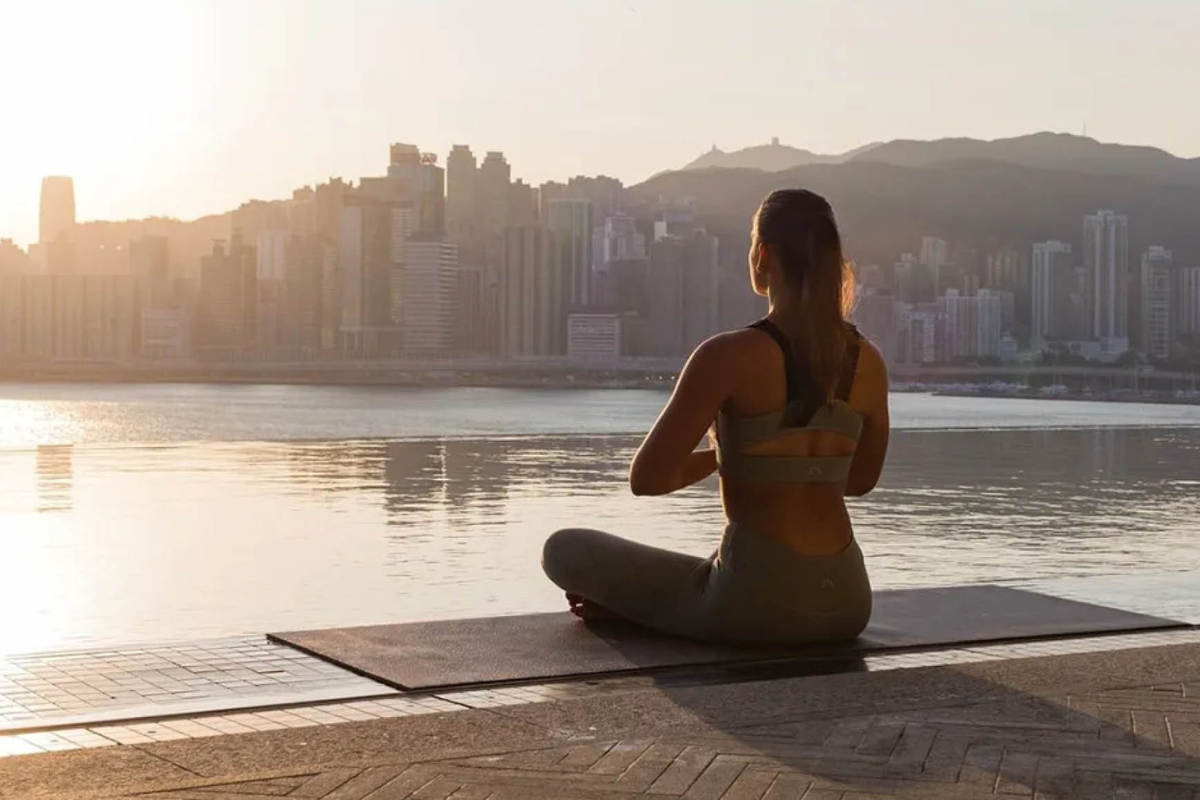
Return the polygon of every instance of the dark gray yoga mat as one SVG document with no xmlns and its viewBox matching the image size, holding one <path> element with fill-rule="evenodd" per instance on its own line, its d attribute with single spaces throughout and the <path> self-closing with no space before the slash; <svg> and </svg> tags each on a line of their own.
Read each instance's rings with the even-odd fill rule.
<svg viewBox="0 0 1200 800">
<path fill-rule="evenodd" d="M 401 689 L 430 689 L 694 666 L 744 664 L 785 659 L 856 655 L 894 649 L 1189 626 L 1175 621 L 1000 586 L 980 585 L 875 592 L 872 621 L 860 639 L 845 645 L 786 650 L 733 648 L 670 638 L 632 626 L 588 626 L 566 612 L 318 630 L 270 634 L 270 638 Z"/>
</svg>

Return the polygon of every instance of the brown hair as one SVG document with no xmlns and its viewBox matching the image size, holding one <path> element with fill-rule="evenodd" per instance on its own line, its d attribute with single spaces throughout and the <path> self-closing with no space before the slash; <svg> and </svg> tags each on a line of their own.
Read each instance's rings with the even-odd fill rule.
<svg viewBox="0 0 1200 800">
<path fill-rule="evenodd" d="M 792 343 L 792 349 L 803 377 L 801 401 L 812 411 L 833 399 L 845 364 L 851 333 L 845 321 L 850 311 L 854 293 L 854 272 L 843 256 L 841 239 L 831 206 L 826 199 L 811 191 L 800 189 L 780 189 L 772 192 L 761 204 L 754 217 L 753 230 L 756 241 L 767 246 L 798 300 L 778 322 Z"/>
</svg>

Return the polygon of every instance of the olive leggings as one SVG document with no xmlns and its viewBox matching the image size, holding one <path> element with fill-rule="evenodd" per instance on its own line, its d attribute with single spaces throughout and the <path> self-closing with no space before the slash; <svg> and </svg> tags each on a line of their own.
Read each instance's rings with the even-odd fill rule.
<svg viewBox="0 0 1200 800">
<path fill-rule="evenodd" d="M 840 553 L 827 556 L 802 555 L 771 538 L 730 522 L 717 552 L 705 559 L 645 545 L 596 530 L 573 528 L 556 531 L 544 544 L 543 568 L 550 579 L 567 593 L 577 594 L 631 621 L 664 634 L 730 644 L 780 646 L 854 639 L 865 627 L 871 614 L 871 591 L 860 548 L 854 540 Z"/>
</svg>

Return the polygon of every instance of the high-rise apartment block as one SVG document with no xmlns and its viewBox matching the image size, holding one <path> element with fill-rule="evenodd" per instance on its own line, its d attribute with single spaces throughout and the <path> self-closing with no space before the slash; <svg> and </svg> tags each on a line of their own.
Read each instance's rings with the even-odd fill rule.
<svg viewBox="0 0 1200 800">
<path fill-rule="evenodd" d="M 566 353 L 566 315 L 572 311 L 586 309 L 590 304 L 591 275 L 593 259 L 592 252 L 594 220 L 594 207 L 591 201 L 584 199 L 561 198 L 550 201 L 546 226 L 554 239 L 551 254 L 551 270 L 559 290 L 558 307 L 553 310 L 552 317 L 558 331 L 555 337 L 555 353 Z"/>
<path fill-rule="evenodd" d="M 1169 358 L 1172 344 L 1171 313 L 1172 252 L 1161 246 L 1152 246 L 1142 255 L 1140 275 L 1140 314 L 1141 334 L 1140 341 L 1142 352 L 1151 358 L 1164 359 Z"/>
<path fill-rule="evenodd" d="M 254 350 L 257 344 L 258 305 L 257 300 L 257 265 L 255 249 L 244 244 L 239 234 L 235 234 L 227 250 L 223 241 L 214 242 L 212 254 L 202 259 L 195 342 L 198 356 L 214 359 L 239 359 Z"/>
<path fill-rule="evenodd" d="M 549 230 L 536 224 L 510 226 L 506 229 L 504 257 L 500 278 L 500 353 L 507 357 L 525 357 L 554 354 L 558 326 L 556 314 L 562 314 L 561 283 L 552 269 L 553 240 Z"/>
<path fill-rule="evenodd" d="M 438 166 L 436 155 L 429 153 L 421 153 L 416 146 L 408 144 L 392 144 L 389 149 L 390 161 L 387 172 L 387 180 L 391 183 L 394 194 L 387 199 L 393 199 L 414 209 L 416 216 L 415 232 L 429 236 L 441 236 L 445 231 L 446 198 L 444 170 Z"/>
<path fill-rule="evenodd" d="M 1081 310 L 1075 306 L 1082 302 L 1083 297 L 1078 284 L 1078 276 L 1070 243 L 1051 241 L 1034 243 L 1032 251 L 1032 339 L 1035 347 L 1041 347 L 1048 341 L 1070 341 L 1084 337 L 1077 323 L 1082 322 Z"/>
<path fill-rule="evenodd" d="M 888 363 L 893 363 L 897 359 L 898 337 L 897 302 L 892 294 L 880 292 L 876 289 L 864 289 L 860 294 L 853 308 L 852 319 L 863 335 L 874 343 Z"/>
<path fill-rule="evenodd" d="M 897 362 L 907 364 L 931 364 L 947 359 L 944 350 L 946 337 L 939 334 L 944 327 L 944 315 L 938 303 L 922 303 L 918 304 L 898 303 L 897 308 L 898 319 Z"/>
<path fill-rule="evenodd" d="M 339 243 L 339 264 L 341 281 L 340 304 L 340 325 L 341 351 L 361 355 L 379 355 L 394 351 L 398 344 L 398 327 L 393 318 L 393 271 L 404 241 L 404 230 L 413 218 L 411 206 L 398 206 L 395 201 L 355 193 L 345 197 Z"/>
<path fill-rule="evenodd" d="M 478 169 L 475 157 L 467 145 L 454 145 L 446 161 L 446 233 L 449 239 L 459 246 L 459 256 L 463 263 L 482 263 L 482 243 L 479 182 Z"/>
<path fill-rule="evenodd" d="M 1188 266 L 1176 267 L 1173 282 L 1171 323 L 1173 347 L 1176 351 L 1182 350 L 1184 336 L 1192 339 L 1194 347 L 1200 347 L 1200 266 Z"/>
<path fill-rule="evenodd" d="M 503 153 L 490 150 L 478 165 L 469 147 L 455 144 L 447 161 L 447 235 L 450 242 L 457 245 L 460 270 L 460 308 L 471 310 L 476 319 L 463 322 L 458 340 L 461 349 L 499 353 L 503 336 L 500 319 L 502 314 L 501 275 L 506 257 L 506 231 L 510 226 L 533 224 L 537 218 L 537 206 L 534 190 L 522 181 L 512 181 L 511 168 Z"/>
<path fill-rule="evenodd" d="M 945 282 L 950 279 L 948 268 L 950 264 L 950 249 L 948 243 L 941 238 L 930 236 L 923 236 L 920 251 L 918 263 L 928 275 L 933 287 L 935 296 L 940 296 Z"/>
<path fill-rule="evenodd" d="M 976 296 L 966 296 L 951 288 L 939 301 L 942 343 L 936 349 L 943 360 L 994 358 L 1000 356 L 1000 342 L 1002 334 L 1002 298 L 999 292 L 982 288 Z"/>
<path fill-rule="evenodd" d="M 665 224 L 658 226 L 660 234 L 651 245 L 647 284 L 647 347 L 650 355 L 677 357 L 684 356 L 703 340 L 716 332 L 719 320 L 719 241 L 705 230 L 694 225 L 671 228 L 671 233 L 664 232 Z"/>
<path fill-rule="evenodd" d="M 455 341 L 455 325 L 454 314 L 457 305 L 458 289 L 457 275 L 458 257 L 456 246 L 441 237 L 422 238 L 418 236 L 409 239 L 404 246 L 399 266 L 401 275 L 398 308 L 398 319 L 402 332 L 403 352 L 407 355 L 434 357 L 444 357 L 453 353 Z"/>
<path fill-rule="evenodd" d="M 987 254 L 981 284 L 985 288 L 1011 291 L 1015 292 L 1025 286 L 1028 272 L 1025 268 L 1021 255 L 1017 250 L 1005 247 Z"/>
<path fill-rule="evenodd" d="M 1089 338 L 1099 341 L 1101 352 L 1110 357 L 1126 352 L 1129 344 L 1128 317 L 1129 262 L 1128 247 L 1128 219 L 1108 209 L 1084 217 L 1083 236 L 1084 260 L 1088 307 Z"/>
<path fill-rule="evenodd" d="M 133 277 L 128 276 L 64 275 L 43 275 L 0 276 L 0 362 L 18 363 L 48 360 L 121 362 L 135 356 L 136 302 Z"/>
</svg>

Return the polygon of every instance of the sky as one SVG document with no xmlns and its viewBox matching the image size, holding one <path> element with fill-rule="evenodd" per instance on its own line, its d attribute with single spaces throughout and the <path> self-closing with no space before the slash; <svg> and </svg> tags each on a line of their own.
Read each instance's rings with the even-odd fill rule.
<svg viewBox="0 0 1200 800">
<path fill-rule="evenodd" d="M 228 210 L 246 200 L 288 197 L 293 188 L 338 176 L 351 179 L 385 172 L 389 142 L 410 142 L 444 159 L 453 143 L 468 143 L 480 159 L 487 150 L 504 150 L 516 176 L 533 183 L 580 174 L 608 174 L 631 184 L 690 161 L 714 144 L 728 151 L 780 138 L 784 144 L 835 153 L 877 140 L 955 136 L 994 138 L 1047 130 L 1087 133 L 1104 141 L 1155 145 L 1185 157 L 1200 157 L 1200 104 L 1195 103 L 1200 47 L 1200 3 L 1192 0 L 669 0 L 32 0 L 0 0 L 0 235 L 24 245 L 36 239 L 38 192 L 44 174 L 73 175 L 79 220 L 169 215 L 187 219 Z"/>
</svg>

